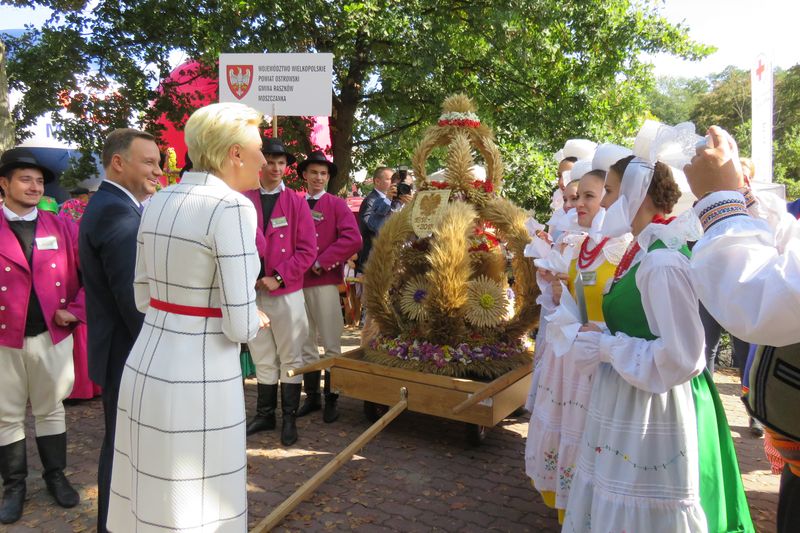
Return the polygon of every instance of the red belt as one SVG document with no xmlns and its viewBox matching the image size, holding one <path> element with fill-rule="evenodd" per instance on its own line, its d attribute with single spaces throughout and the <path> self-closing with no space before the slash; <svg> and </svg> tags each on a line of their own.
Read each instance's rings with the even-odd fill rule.
<svg viewBox="0 0 800 533">
<path fill-rule="evenodd" d="M 150 302 L 150 306 L 156 309 L 170 313 L 189 316 L 216 318 L 222 318 L 222 312 L 221 308 L 216 308 L 198 307 L 181 305 L 163 301 L 151 297 Z"/>
</svg>

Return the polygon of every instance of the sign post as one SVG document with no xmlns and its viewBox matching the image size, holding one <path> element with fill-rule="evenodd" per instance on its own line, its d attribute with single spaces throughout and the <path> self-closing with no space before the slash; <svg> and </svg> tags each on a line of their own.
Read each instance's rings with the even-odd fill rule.
<svg viewBox="0 0 800 533">
<path fill-rule="evenodd" d="M 273 135 L 277 137 L 277 117 L 279 113 L 284 116 L 330 116 L 332 109 L 332 71 L 333 55 L 329 53 L 317 53 L 297 54 L 221 54 L 219 62 L 219 86 L 220 102 L 241 102 L 271 116 Z"/>
<path fill-rule="evenodd" d="M 771 59 L 765 54 L 760 54 L 757 58 L 751 69 L 752 117 L 751 121 L 752 159 L 755 166 L 755 181 L 772 182 L 773 178 L 772 172 L 773 166 L 773 72 Z"/>
</svg>

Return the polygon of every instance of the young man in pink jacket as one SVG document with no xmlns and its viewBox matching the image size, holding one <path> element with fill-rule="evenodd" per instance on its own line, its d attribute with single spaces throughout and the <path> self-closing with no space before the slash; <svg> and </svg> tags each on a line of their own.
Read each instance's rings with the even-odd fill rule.
<svg viewBox="0 0 800 533">
<path fill-rule="evenodd" d="M 288 447 L 298 440 L 295 419 L 300 402 L 302 376 L 289 377 L 287 372 L 303 366 L 301 352 L 308 330 L 303 291 L 303 276 L 313 264 L 316 256 L 315 230 L 310 210 L 303 198 L 284 185 L 283 178 L 287 165 L 295 163 L 295 158 L 287 152 L 279 139 L 266 139 L 262 149 L 267 162 L 261 174 L 261 189 L 244 193 L 255 204 L 258 220 L 258 227 L 264 238 L 258 238 L 258 246 L 263 268 L 257 284 L 257 305 L 270 319 L 270 327 L 261 329 L 256 338 L 248 344 L 255 365 L 258 384 L 258 395 L 256 415 L 247 425 L 247 435 L 275 428 L 278 385 L 280 380 L 282 415 L 281 443 Z"/>
<path fill-rule="evenodd" d="M 325 357 L 332 357 L 341 354 L 341 337 L 344 325 L 339 296 L 338 286 L 343 283 L 343 271 L 345 262 L 361 249 L 362 241 L 356 219 L 343 199 L 326 192 L 329 179 L 337 174 L 337 166 L 328 160 L 321 151 L 313 151 L 298 167 L 298 171 L 303 177 L 307 185 L 306 201 L 310 207 L 316 230 L 316 258 L 313 265 L 305 274 L 303 288 L 309 327 L 309 332 L 303 347 L 303 365 L 319 361 L 318 338 L 325 351 Z M 321 408 L 319 385 L 321 371 L 306 373 L 303 379 L 306 397 L 296 416 L 303 416 Z M 337 404 L 338 396 L 330 391 L 330 374 L 326 373 L 324 387 L 325 399 L 324 422 L 330 423 L 338 419 Z"/>
<path fill-rule="evenodd" d="M 73 222 L 35 208 L 44 193 L 44 184 L 54 179 L 53 171 L 38 162 L 33 153 L 23 147 L 5 151 L 0 159 L 0 183 L 5 199 L 0 218 L 0 471 L 4 484 L 3 502 L 0 508 L 0 523 L 14 523 L 21 517 L 26 491 L 27 463 L 24 425 L 28 400 L 35 418 L 36 441 L 47 488 L 60 506 L 68 508 L 79 504 L 79 496 L 64 475 L 66 464 L 66 425 L 63 401 L 70 393 L 74 382 L 72 330 L 78 321 L 85 322 L 84 295 L 79 276 L 77 227 Z"/>
</svg>

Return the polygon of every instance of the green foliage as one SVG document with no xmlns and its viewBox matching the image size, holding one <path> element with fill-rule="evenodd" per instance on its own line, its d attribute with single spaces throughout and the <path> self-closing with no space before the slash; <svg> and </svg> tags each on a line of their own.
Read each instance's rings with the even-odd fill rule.
<svg viewBox="0 0 800 533">
<path fill-rule="evenodd" d="M 650 111 L 656 119 L 664 123 L 673 125 L 690 120 L 693 110 L 697 103 L 700 96 L 709 90 L 709 83 L 704 78 L 675 78 L 662 76 L 657 79 L 655 86 L 647 94 L 647 100 Z"/>
<path fill-rule="evenodd" d="M 714 124 L 720 126 L 728 131 L 732 132 L 749 120 L 751 116 L 751 102 L 750 77 L 749 72 L 729 67 L 720 73 L 710 77 L 711 91 L 700 95 L 693 109 L 690 117 L 700 131 L 704 131 Z"/>
<path fill-rule="evenodd" d="M 77 186 L 79 182 L 83 181 L 84 179 L 96 177 L 97 171 L 95 161 L 91 154 L 83 154 L 78 158 L 70 159 L 69 165 L 61 175 L 59 179 L 59 183 L 64 189 L 69 190 Z"/>
<path fill-rule="evenodd" d="M 792 130 L 796 130 L 800 125 L 800 63 L 785 71 L 776 73 L 775 88 L 776 95 L 775 108 L 775 139 L 782 139 L 787 135 L 792 136 Z M 796 177 L 800 178 L 800 174 Z"/>
<path fill-rule="evenodd" d="M 502 195 L 511 200 L 524 209 L 531 210 L 539 221 L 547 220 L 551 211 L 549 207 L 556 179 L 557 165 L 551 154 L 544 150 L 533 141 L 519 139 L 518 135 L 510 135 L 502 131 L 498 138 L 498 147 L 504 155 L 505 171 Z"/>
<path fill-rule="evenodd" d="M 328 186 L 335 193 L 344 187 L 353 168 L 407 162 L 423 128 L 437 119 L 442 99 L 453 92 L 466 92 L 476 99 L 481 117 L 500 130 L 515 131 L 511 146 L 525 146 L 529 141 L 549 152 L 571 137 L 618 139 L 632 134 L 639 127 L 647 105 L 642 91 L 652 85 L 651 67 L 638 61 L 639 54 L 663 52 L 698 60 L 711 50 L 690 40 L 684 27 L 670 23 L 660 15 L 658 0 L 529 1 L 453 0 L 434 2 L 419 0 L 219 0 L 213 3 L 197 0 L 99 0 L 89 12 L 76 9 L 80 2 L 31 1 L 54 8 L 54 15 L 41 31 L 33 30 L 14 43 L 9 72 L 11 85 L 26 94 L 15 112 L 22 126 L 44 112 L 56 110 L 63 95 L 70 95 L 69 108 L 78 118 L 64 121 L 64 137 L 96 150 L 108 129 L 133 122 L 155 131 L 154 120 L 163 113 L 179 121 L 197 105 L 191 95 L 178 97 L 173 86 L 156 87 L 169 74 L 169 54 L 177 49 L 200 62 L 216 78 L 216 60 L 220 52 L 330 52 L 334 54 L 332 133 L 332 153 L 341 175 Z M 301 149 L 306 127 L 301 119 L 283 120 L 283 135 L 296 137 Z M 512 159 L 524 157 L 524 149 L 504 155 Z"/>
<path fill-rule="evenodd" d="M 774 163 L 775 169 L 775 175 L 783 179 L 796 181 L 800 181 L 800 125 L 797 125 L 784 136 L 780 143 L 776 143 L 775 148 L 775 159 Z"/>
</svg>

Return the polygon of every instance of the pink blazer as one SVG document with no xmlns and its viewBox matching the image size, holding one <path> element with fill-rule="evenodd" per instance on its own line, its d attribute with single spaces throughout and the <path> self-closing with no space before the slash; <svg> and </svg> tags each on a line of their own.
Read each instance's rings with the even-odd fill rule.
<svg viewBox="0 0 800 533">
<path fill-rule="evenodd" d="M 263 234 L 264 240 L 257 238 L 257 248 L 262 259 L 265 275 L 270 275 L 275 271 L 283 278 L 284 286 L 269 293 L 274 296 L 286 294 L 302 289 L 304 273 L 313 265 L 316 255 L 316 241 L 313 220 L 306 201 L 292 190 L 287 188 L 279 197 Z M 263 226 L 263 216 L 259 190 L 252 190 L 244 193 L 256 207 L 259 232 Z M 286 225 L 281 224 L 284 217 Z"/>
<path fill-rule="evenodd" d="M 310 269 L 306 272 L 303 287 L 309 287 L 333 284 L 337 285 L 343 282 L 344 265 L 349 258 L 361 249 L 362 240 L 356 219 L 344 200 L 331 194 L 326 193 L 316 202 L 312 215 L 316 229 L 317 251 L 316 261 L 320 264 L 323 271 L 321 275 L 314 274 Z"/>
<path fill-rule="evenodd" d="M 57 344 L 72 333 L 73 327 L 59 327 L 54 322 L 55 312 L 59 309 L 66 309 L 82 321 L 86 322 L 84 291 L 79 280 L 78 237 L 78 227 L 74 222 L 40 210 L 37 224 L 31 270 L 16 236 L 10 228 L 4 216 L 0 213 L 0 345 L 12 348 L 23 348 L 26 317 L 32 282 L 40 304 L 53 344 Z"/>
</svg>

